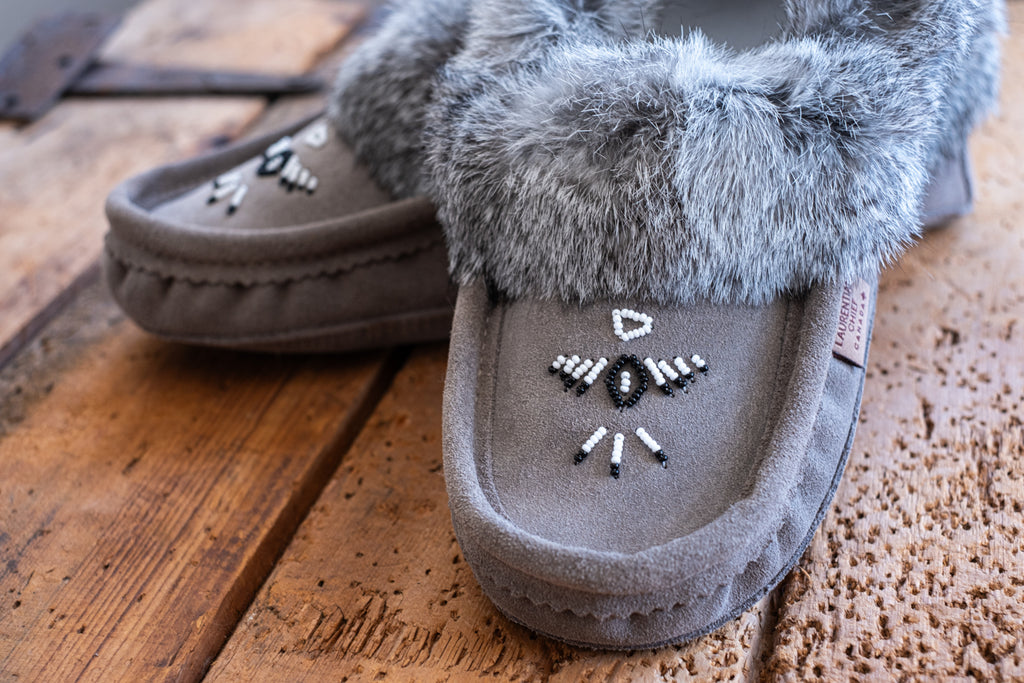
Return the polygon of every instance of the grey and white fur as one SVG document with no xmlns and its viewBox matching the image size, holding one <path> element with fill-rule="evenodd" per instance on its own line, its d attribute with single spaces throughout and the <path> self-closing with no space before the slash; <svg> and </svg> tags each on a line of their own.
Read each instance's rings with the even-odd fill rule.
<svg viewBox="0 0 1024 683">
<path fill-rule="evenodd" d="M 328 106 L 328 115 L 344 140 L 352 147 L 358 158 L 366 164 L 375 180 L 397 198 L 425 194 L 427 186 L 423 172 L 424 147 L 423 131 L 426 108 L 432 97 L 439 69 L 460 47 L 468 22 L 468 0 L 407 0 L 402 4 L 396 4 L 378 31 L 358 47 L 340 68 Z"/>
<path fill-rule="evenodd" d="M 1002 0 L 787 0 L 782 37 L 742 53 L 713 44 L 699 33 L 675 40 L 646 35 L 643 18 L 658 10 L 647 3 L 616 0 L 484 0 L 472 7 L 462 50 L 444 67 L 427 125 L 431 190 L 447 233 L 452 272 L 459 283 L 483 276 L 499 294 L 583 301 L 636 295 L 664 303 L 697 299 L 757 303 L 821 283 L 834 283 L 869 275 L 896 256 L 919 232 L 922 199 L 930 171 L 942 156 L 959 154 L 969 131 L 994 104 L 998 87 L 998 35 L 1005 25 Z"/>
</svg>

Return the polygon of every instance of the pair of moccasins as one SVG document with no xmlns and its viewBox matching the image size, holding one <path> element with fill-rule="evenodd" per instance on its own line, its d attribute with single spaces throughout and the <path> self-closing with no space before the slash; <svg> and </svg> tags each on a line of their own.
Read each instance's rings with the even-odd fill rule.
<svg viewBox="0 0 1024 683">
<path fill-rule="evenodd" d="M 105 272 L 117 302 L 145 329 L 172 340 L 257 350 L 338 351 L 439 339 L 452 332 L 444 416 L 444 464 L 453 522 L 463 552 L 488 597 L 512 620 L 562 641 L 593 647 L 630 649 L 691 640 L 733 618 L 775 586 L 798 559 L 823 516 L 841 477 L 857 420 L 879 269 L 929 226 L 966 212 L 972 200 L 964 146 L 968 133 L 995 101 L 1003 7 L 999 0 L 792 0 L 750 3 L 572 0 L 430 1 L 400 6 L 342 67 L 327 115 L 202 158 L 152 171 L 125 183 L 110 198 Z"/>
</svg>

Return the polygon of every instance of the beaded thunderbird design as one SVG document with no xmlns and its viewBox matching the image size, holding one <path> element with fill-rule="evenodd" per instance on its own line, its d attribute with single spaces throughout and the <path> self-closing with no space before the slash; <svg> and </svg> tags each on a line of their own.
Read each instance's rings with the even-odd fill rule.
<svg viewBox="0 0 1024 683">
<path fill-rule="evenodd" d="M 289 193 L 297 189 L 310 196 L 315 192 L 319 184 L 319 178 L 307 167 L 301 161 L 292 137 L 285 136 L 268 147 L 263 153 L 261 162 L 256 171 L 256 177 L 279 176 L 279 185 Z M 239 170 L 232 170 L 214 179 L 207 203 L 212 205 L 223 199 L 230 198 L 226 210 L 228 216 L 234 215 L 241 205 L 249 190 L 248 184 L 243 181 L 243 173 Z M 321 149 L 327 144 L 329 137 L 328 125 L 326 121 L 319 121 L 303 133 L 301 143 L 312 149 Z"/>
<path fill-rule="evenodd" d="M 557 374 L 566 393 L 575 388 L 576 397 L 583 397 L 607 368 L 604 383 L 613 404 L 620 412 L 635 407 L 646 393 L 652 382 L 665 397 L 675 397 L 677 388 L 686 394 L 697 377 L 710 371 L 707 362 L 698 354 L 692 354 L 689 358 L 692 368 L 680 354 L 667 359 L 641 358 L 635 354 L 622 354 L 612 364 L 605 356 L 595 359 L 572 355 L 557 355 L 548 368 L 549 373 Z M 651 316 L 628 309 L 616 309 L 612 311 L 613 332 L 618 338 L 627 342 L 652 333 L 654 321 Z M 608 429 L 601 425 L 588 438 L 574 457 L 574 463 L 578 465 L 584 461 L 608 433 Z M 641 426 L 635 430 L 636 436 L 654 455 L 663 468 L 667 468 L 668 457 L 655 439 Z M 619 478 L 625 438 L 621 433 L 616 433 L 613 438 L 610 473 L 613 478 Z M 626 331 L 624 320 L 635 321 L 639 325 Z"/>
</svg>

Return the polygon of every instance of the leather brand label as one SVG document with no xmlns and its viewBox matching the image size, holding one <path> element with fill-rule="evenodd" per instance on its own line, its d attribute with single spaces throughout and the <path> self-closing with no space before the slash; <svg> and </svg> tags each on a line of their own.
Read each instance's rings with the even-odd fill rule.
<svg viewBox="0 0 1024 683">
<path fill-rule="evenodd" d="M 859 367 L 864 368 L 867 347 L 868 319 L 870 296 L 869 284 L 862 279 L 855 282 L 844 285 L 837 332 L 833 347 L 833 355 Z"/>
</svg>

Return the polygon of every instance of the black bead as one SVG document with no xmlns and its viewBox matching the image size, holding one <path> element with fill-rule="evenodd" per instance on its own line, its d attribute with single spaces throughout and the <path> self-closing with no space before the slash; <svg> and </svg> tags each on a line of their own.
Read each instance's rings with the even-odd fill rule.
<svg viewBox="0 0 1024 683">
<path fill-rule="evenodd" d="M 262 162 L 256 172 L 258 176 L 266 176 L 278 174 L 284 167 L 289 159 L 294 153 L 290 150 L 284 150 L 274 155 L 269 156 L 264 153 L 264 157 Z M 280 162 L 271 167 L 272 163 L 279 158 Z"/>
<path fill-rule="evenodd" d="M 618 479 L 620 474 L 620 469 L 618 463 L 611 463 L 610 468 L 610 473 L 613 478 Z"/>
<path fill-rule="evenodd" d="M 550 374 L 554 374 L 558 372 L 559 371 L 555 368 L 549 365 L 548 370 Z"/>
<path fill-rule="evenodd" d="M 587 458 L 588 454 L 581 450 L 574 456 L 574 464 L 577 465 Z"/>
</svg>

